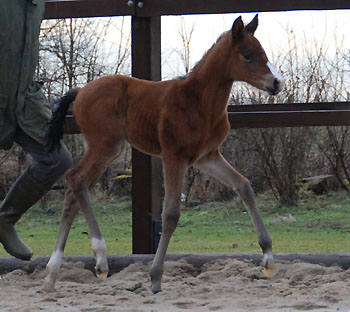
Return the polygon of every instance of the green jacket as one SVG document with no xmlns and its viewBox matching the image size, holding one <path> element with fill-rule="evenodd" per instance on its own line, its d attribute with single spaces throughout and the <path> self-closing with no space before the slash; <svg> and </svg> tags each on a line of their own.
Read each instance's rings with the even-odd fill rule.
<svg viewBox="0 0 350 312">
<path fill-rule="evenodd" d="M 40 84 L 33 81 L 33 77 L 38 59 L 38 52 L 40 28 L 41 22 L 43 18 L 45 6 L 44 0 L 0 0 L 0 148 L 7 149 L 12 146 L 16 129 L 19 127 L 34 139 L 40 143 L 45 144 L 47 125 L 51 115 L 50 107 L 42 91 Z"/>
</svg>

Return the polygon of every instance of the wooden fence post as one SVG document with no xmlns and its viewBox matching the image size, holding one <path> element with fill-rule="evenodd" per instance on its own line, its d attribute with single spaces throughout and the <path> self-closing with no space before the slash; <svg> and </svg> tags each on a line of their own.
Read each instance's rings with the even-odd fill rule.
<svg viewBox="0 0 350 312">
<path fill-rule="evenodd" d="M 155 231 L 155 226 L 161 218 L 162 196 L 161 192 L 162 188 L 162 167 L 160 159 L 153 158 L 138 151 L 133 148 L 132 155 L 132 212 L 133 254 L 146 254 L 155 253 L 157 246 L 157 231 Z M 157 81 L 161 80 L 161 20 L 160 16 L 150 17 L 138 17 L 132 16 L 132 73 L 133 77 L 150 80 Z"/>
</svg>

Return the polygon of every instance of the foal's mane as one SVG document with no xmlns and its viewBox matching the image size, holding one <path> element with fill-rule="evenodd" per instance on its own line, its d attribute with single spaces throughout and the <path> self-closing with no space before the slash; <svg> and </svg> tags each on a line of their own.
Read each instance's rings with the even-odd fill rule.
<svg viewBox="0 0 350 312">
<path fill-rule="evenodd" d="M 195 64 L 188 74 L 183 75 L 176 78 L 174 79 L 177 80 L 183 80 L 187 78 L 190 75 L 205 61 L 207 57 L 219 41 L 228 34 L 229 31 L 226 31 L 222 33 L 214 43 L 205 53 L 201 59 Z"/>
</svg>

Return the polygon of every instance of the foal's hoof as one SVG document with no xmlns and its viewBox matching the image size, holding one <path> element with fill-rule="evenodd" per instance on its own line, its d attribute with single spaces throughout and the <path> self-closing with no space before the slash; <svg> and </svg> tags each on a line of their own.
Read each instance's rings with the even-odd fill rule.
<svg viewBox="0 0 350 312">
<path fill-rule="evenodd" d="M 43 294 L 47 294 L 56 292 L 55 288 L 51 289 L 50 290 L 48 289 L 43 289 L 42 292 Z"/>
<path fill-rule="evenodd" d="M 262 271 L 264 275 L 268 278 L 272 278 L 274 274 L 274 269 L 273 267 L 265 268 L 266 267 L 262 268 Z"/>
<path fill-rule="evenodd" d="M 275 266 L 272 253 L 273 252 L 269 251 L 265 253 L 261 264 L 263 268 L 262 271 L 266 277 L 270 278 L 272 277 L 275 270 Z"/>
<path fill-rule="evenodd" d="M 156 294 L 161 292 L 162 290 L 160 284 L 159 286 L 157 285 L 158 286 L 152 285 L 151 289 L 153 294 Z"/>
<path fill-rule="evenodd" d="M 97 277 L 101 280 L 106 280 L 108 275 L 108 271 L 104 271 L 106 272 L 96 273 Z"/>
<path fill-rule="evenodd" d="M 157 280 L 155 280 L 151 278 L 151 290 L 153 294 L 156 294 L 162 291 L 161 286 L 161 281 Z"/>
<path fill-rule="evenodd" d="M 56 292 L 56 290 L 54 286 L 55 285 L 49 284 L 44 282 L 43 289 L 42 287 L 42 292 L 43 294 L 47 294 Z"/>
<path fill-rule="evenodd" d="M 269 251 L 264 254 L 262 262 L 262 267 L 263 267 L 262 271 L 265 276 L 269 278 L 272 278 L 274 273 L 274 259 L 271 251 Z"/>
<path fill-rule="evenodd" d="M 46 294 L 48 293 L 52 293 L 56 292 L 55 285 L 55 283 L 57 275 L 56 273 L 50 273 L 52 274 L 48 274 L 45 279 L 43 284 L 42 293 Z"/>
</svg>

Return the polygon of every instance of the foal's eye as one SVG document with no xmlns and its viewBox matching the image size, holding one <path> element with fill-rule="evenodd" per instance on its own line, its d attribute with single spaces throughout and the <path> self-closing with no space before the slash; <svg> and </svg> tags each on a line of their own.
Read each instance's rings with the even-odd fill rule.
<svg viewBox="0 0 350 312">
<path fill-rule="evenodd" d="M 243 54 L 244 61 L 248 63 L 251 63 L 253 59 L 253 57 L 252 56 L 247 54 Z"/>
</svg>

